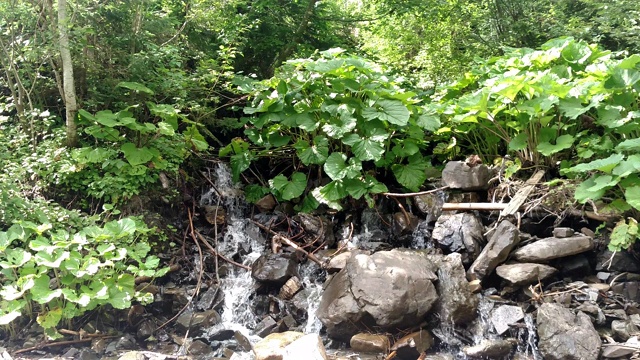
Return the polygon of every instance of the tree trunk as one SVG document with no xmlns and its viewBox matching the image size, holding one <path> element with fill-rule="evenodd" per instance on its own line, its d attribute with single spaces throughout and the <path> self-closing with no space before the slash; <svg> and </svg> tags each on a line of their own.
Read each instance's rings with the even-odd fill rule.
<svg viewBox="0 0 640 360">
<path fill-rule="evenodd" d="M 271 65 L 269 69 L 269 75 L 273 75 L 275 69 L 280 65 L 291 55 L 309 27 L 311 21 L 314 14 L 316 5 L 320 0 L 309 0 L 307 7 L 302 19 L 291 40 L 288 45 L 281 50 L 276 57 Z"/>
<path fill-rule="evenodd" d="M 75 147 L 77 144 L 77 131 L 75 119 L 78 110 L 75 86 L 72 60 L 69 45 L 69 36 L 68 21 L 66 7 L 66 0 L 58 0 L 58 18 L 59 44 L 62 63 L 63 80 L 64 100 L 66 111 L 66 143 L 68 147 Z"/>
</svg>

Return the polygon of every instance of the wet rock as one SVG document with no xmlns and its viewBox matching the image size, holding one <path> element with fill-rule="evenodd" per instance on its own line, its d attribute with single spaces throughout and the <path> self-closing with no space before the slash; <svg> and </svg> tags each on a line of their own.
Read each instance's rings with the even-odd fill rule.
<svg viewBox="0 0 640 360">
<path fill-rule="evenodd" d="M 223 225 L 226 221 L 226 212 L 223 206 L 217 206 L 207 205 L 204 206 L 205 214 L 205 218 L 210 224 Z"/>
<path fill-rule="evenodd" d="M 272 333 L 277 326 L 277 322 L 270 316 L 266 316 L 256 327 L 257 328 L 253 331 L 257 336 L 264 337 Z"/>
<path fill-rule="evenodd" d="M 480 220 L 475 214 L 469 213 L 458 213 L 460 214 L 443 215 L 438 218 L 432 233 L 432 239 L 442 248 L 449 252 L 458 252 L 463 251 L 469 254 L 471 260 L 475 259 L 479 254 L 484 243 L 484 228 Z"/>
<path fill-rule="evenodd" d="M 334 256 L 330 258 L 325 268 L 329 274 L 337 272 L 343 269 L 346 265 L 347 260 L 352 256 L 353 252 L 347 251 Z"/>
<path fill-rule="evenodd" d="M 540 306 L 537 315 L 537 330 L 539 341 L 539 349 L 545 360 L 584 360 L 597 359 L 601 348 L 601 342 L 599 336 L 589 318 L 586 314 L 579 312 L 575 316 L 571 311 L 558 304 L 546 303 Z"/>
<path fill-rule="evenodd" d="M 290 278 L 297 275 L 297 265 L 293 257 L 289 254 L 284 254 L 280 253 L 276 254 L 271 253 L 260 256 L 252 265 L 252 277 L 260 282 L 272 285 L 281 286 Z"/>
<path fill-rule="evenodd" d="M 553 237 L 560 238 L 565 238 L 572 237 L 575 233 L 575 231 L 571 228 L 563 227 L 553 228 Z"/>
<path fill-rule="evenodd" d="M 118 357 L 118 360 L 147 360 L 147 357 L 142 352 L 138 351 L 130 351 L 125 353 Z"/>
<path fill-rule="evenodd" d="M 427 220 L 431 221 L 435 220 L 439 218 L 442 212 L 442 207 L 445 202 L 446 194 L 443 192 L 435 192 L 437 193 L 432 193 L 415 196 L 413 199 L 415 205 L 422 214 L 426 215 Z"/>
<path fill-rule="evenodd" d="M 465 347 L 462 352 L 467 356 L 472 358 L 495 359 L 499 359 L 504 358 L 510 354 L 517 342 L 515 339 L 483 339 L 479 344 L 472 346 Z"/>
<path fill-rule="evenodd" d="M 209 337 L 210 340 L 215 341 L 222 341 L 231 339 L 234 335 L 235 331 L 230 329 L 228 329 L 220 328 L 212 333 Z"/>
<path fill-rule="evenodd" d="M 201 294 L 196 306 L 200 310 L 204 311 L 214 309 L 218 310 L 222 305 L 224 301 L 224 293 L 216 286 L 210 286 L 206 291 Z"/>
<path fill-rule="evenodd" d="M 298 323 L 302 323 L 306 322 L 307 318 L 307 310 L 309 306 L 308 300 L 309 292 L 305 289 L 303 289 L 294 296 L 290 301 L 286 302 L 286 306 L 288 311 L 294 318 Z"/>
<path fill-rule="evenodd" d="M 298 360 L 302 359 L 309 360 L 327 360 L 328 358 L 321 338 L 316 334 L 308 334 L 297 339 L 285 347 L 284 352 L 283 360 Z"/>
<path fill-rule="evenodd" d="M 393 250 L 391 251 L 377 252 L 370 256 L 362 254 L 355 255 L 348 260 L 346 267 L 335 275 L 329 282 L 322 296 L 316 315 L 326 327 L 328 335 L 334 338 L 347 341 L 361 329 L 365 330 L 374 326 L 394 330 L 417 325 L 431 308 L 437 299 L 436 289 L 432 282 L 438 279 L 432 270 L 433 265 L 424 252 Z"/>
<path fill-rule="evenodd" d="M 479 190 L 483 190 L 487 188 L 490 177 L 490 171 L 486 165 L 482 165 L 470 166 L 466 163 L 462 161 L 450 161 L 445 166 L 442 172 L 442 183 L 452 189 L 459 189 L 468 191 Z"/>
<path fill-rule="evenodd" d="M 387 353 L 391 345 L 389 339 L 386 335 L 378 334 L 360 333 L 353 336 L 350 340 L 350 346 L 352 350 L 357 352 L 372 353 Z"/>
<path fill-rule="evenodd" d="M 268 212 L 273 210 L 277 204 L 276 200 L 275 199 L 272 194 L 267 194 L 256 202 L 255 204 L 261 212 Z"/>
<path fill-rule="evenodd" d="M 204 356 L 212 352 L 212 348 L 207 344 L 200 340 L 195 340 L 191 342 L 191 343 L 188 347 L 187 352 L 189 355 L 196 356 Z"/>
<path fill-rule="evenodd" d="M 283 360 L 284 354 L 284 348 L 296 340 L 304 336 L 304 333 L 288 331 L 287 332 L 270 334 L 254 345 L 253 350 L 256 360 Z"/>
<path fill-rule="evenodd" d="M 612 291 L 623 296 L 629 300 L 640 302 L 640 282 L 636 281 L 628 281 L 626 282 L 615 283 L 611 288 Z"/>
<path fill-rule="evenodd" d="M 413 233 L 419 222 L 419 218 L 410 213 L 401 212 L 397 212 L 393 214 L 392 232 L 395 236 L 399 236 Z"/>
<path fill-rule="evenodd" d="M 434 341 L 430 333 L 426 330 L 420 330 L 422 331 L 415 332 L 405 336 L 400 339 L 392 346 L 391 351 L 396 351 L 396 358 L 400 360 L 412 360 L 416 359 L 433 345 Z"/>
<path fill-rule="evenodd" d="M 627 359 L 631 359 L 633 354 L 640 351 L 640 343 L 637 337 L 633 337 L 626 342 L 622 344 L 606 344 L 606 346 L 603 346 L 602 355 L 604 358 Z"/>
<path fill-rule="evenodd" d="M 329 220 L 322 216 L 316 216 L 308 214 L 300 213 L 293 219 L 299 221 L 306 234 L 306 240 L 310 243 L 317 241 L 316 245 L 320 245 L 325 242 L 328 247 L 335 243 L 335 237 L 332 224 Z"/>
<path fill-rule="evenodd" d="M 452 253 L 443 258 L 437 265 L 437 275 L 439 280 L 436 285 L 437 291 L 440 295 L 436 307 L 436 311 L 440 314 L 440 318 L 447 323 L 452 323 L 458 325 L 464 324 L 476 318 L 476 314 L 478 303 L 478 297 L 472 293 L 472 289 L 466 278 L 465 270 L 463 266 L 460 253 Z"/>
<path fill-rule="evenodd" d="M 136 337 L 141 340 L 145 340 L 151 336 L 152 336 L 155 331 L 157 327 L 155 323 L 152 319 L 143 319 L 137 326 Z"/>
<path fill-rule="evenodd" d="M 188 330 L 192 336 L 194 336 L 202 333 L 203 328 L 209 327 L 219 323 L 221 320 L 220 315 L 214 310 L 207 310 L 209 311 L 200 312 L 196 313 L 186 312 L 180 315 L 176 321 L 176 328 L 183 333 L 184 333 Z"/>
<path fill-rule="evenodd" d="M 611 329 L 614 334 L 618 340 L 625 341 L 629 340 L 632 334 L 638 334 L 638 328 L 634 323 L 629 320 L 613 320 L 611 324 Z"/>
<path fill-rule="evenodd" d="M 470 267 L 467 273 L 469 280 L 481 280 L 493 272 L 497 265 L 505 261 L 511 251 L 520 241 L 518 229 L 509 221 L 503 220 L 498 226 L 491 237 L 489 241 L 480 254 Z"/>
<path fill-rule="evenodd" d="M 296 275 L 287 280 L 280 290 L 279 297 L 284 300 L 289 300 L 302 288 L 302 284 L 300 280 Z"/>
<path fill-rule="evenodd" d="M 518 249 L 512 254 L 513 258 L 522 262 L 546 262 L 550 260 L 563 257 L 578 254 L 593 249 L 594 245 L 593 238 L 586 236 L 577 236 L 569 238 L 557 238 L 553 237 L 542 239 Z"/>
<path fill-rule="evenodd" d="M 626 251 L 618 251 L 614 253 L 608 250 L 604 250 L 598 254 L 597 259 L 596 271 L 625 272 L 640 273 L 640 262 L 633 255 Z"/>
<path fill-rule="evenodd" d="M 516 324 L 520 321 L 524 319 L 525 315 L 523 310 L 519 306 L 503 305 L 494 309 L 491 313 L 491 321 L 498 335 L 501 335 L 507 331 L 509 327 Z"/>
<path fill-rule="evenodd" d="M 237 345 L 238 343 L 238 349 L 244 352 L 248 352 L 252 350 L 252 345 L 249 339 L 243 334 L 239 331 L 235 331 L 234 334 L 234 340 L 235 338 Z"/>
<path fill-rule="evenodd" d="M 513 284 L 513 285 L 520 286 L 536 283 L 552 275 L 558 271 L 551 266 L 533 263 L 518 263 L 516 264 L 506 264 L 498 266 L 496 270 L 497 275 Z"/>
<path fill-rule="evenodd" d="M 100 338 L 92 340 L 91 344 L 91 348 L 96 354 L 101 355 L 106 352 L 106 347 L 110 344 L 110 340 L 105 338 Z"/>
<path fill-rule="evenodd" d="M 585 302 L 576 307 L 576 310 L 581 311 L 590 316 L 593 322 L 599 325 L 606 323 L 606 318 L 601 308 L 597 305 L 589 302 Z"/>
<path fill-rule="evenodd" d="M 89 349 L 84 348 L 86 349 L 81 349 L 79 354 L 77 358 L 79 360 L 99 360 L 99 358 L 95 352 Z M 5 360 L 11 360 L 9 359 L 2 359 Z"/>
</svg>

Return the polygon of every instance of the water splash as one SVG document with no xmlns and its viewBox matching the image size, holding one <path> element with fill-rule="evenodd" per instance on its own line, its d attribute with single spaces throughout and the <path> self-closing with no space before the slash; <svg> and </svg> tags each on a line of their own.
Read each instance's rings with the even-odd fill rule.
<svg viewBox="0 0 640 360">
<path fill-rule="evenodd" d="M 303 331 L 306 334 L 315 334 L 319 333 L 322 327 L 320 320 L 316 317 L 316 313 L 319 306 L 321 295 L 322 297 L 323 286 L 322 282 L 318 281 L 314 273 L 318 268 L 316 264 L 307 264 L 300 267 L 300 273 L 307 295 L 307 322 Z"/>
<path fill-rule="evenodd" d="M 543 360 L 543 358 L 539 351 L 537 344 L 537 332 L 535 324 L 533 318 L 530 314 L 525 314 L 524 320 L 526 325 L 527 339 L 526 344 L 524 344 L 524 348 L 521 348 L 519 344 L 518 352 L 526 355 L 530 355 L 536 360 Z"/>
</svg>

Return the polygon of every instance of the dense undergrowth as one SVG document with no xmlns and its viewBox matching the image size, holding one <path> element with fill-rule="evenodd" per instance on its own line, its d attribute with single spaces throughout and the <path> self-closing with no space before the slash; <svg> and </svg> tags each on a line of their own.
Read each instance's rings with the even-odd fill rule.
<svg viewBox="0 0 640 360">
<path fill-rule="evenodd" d="M 640 55 L 624 56 L 567 37 L 548 42 L 539 49 L 505 49 L 504 55 L 478 62 L 462 79 L 430 92 L 368 60 L 335 49 L 319 53 L 315 57 L 288 61 L 272 78 L 260 81 L 238 76 L 232 83 L 250 99 L 241 118 L 228 120 L 229 128 L 208 128 L 212 133 L 235 132 L 238 136 L 215 152 L 222 158 L 229 159 L 235 180 L 248 179 L 246 198 L 253 202 L 270 193 L 279 201 L 296 203 L 299 211 L 313 211 L 323 206 L 341 210 L 346 203 L 363 201 L 373 206 L 377 197 L 393 188 L 419 192 L 445 161 L 475 154 L 489 162 L 512 155 L 508 174 L 525 178 L 531 169 L 546 168 L 557 185 L 568 179 L 581 184 L 572 189 L 576 202 L 600 212 L 613 212 L 621 218 L 611 235 L 610 249 L 626 249 L 638 239 L 637 212 L 640 208 L 639 125 Z M 0 324 L 11 334 L 29 319 L 35 319 L 49 337 L 57 337 L 57 326 L 101 305 L 123 310 L 136 301 L 144 304 L 152 299 L 135 289 L 136 276 L 158 277 L 165 273 L 151 243 L 166 235 L 135 216 L 124 217 L 118 210 L 138 196 L 155 192 L 164 196 L 176 195 L 177 191 L 163 188 L 161 179 L 174 179 L 193 154 L 207 150 L 203 125 L 175 109 L 183 107 L 142 100 L 155 93 L 141 84 L 126 81 L 117 87 L 131 92 L 133 101 L 97 111 L 80 111 L 81 145 L 73 150 L 63 146 L 64 132 L 57 118 L 46 111 L 31 113 L 36 130 L 8 115 L 0 119 Z"/>
</svg>

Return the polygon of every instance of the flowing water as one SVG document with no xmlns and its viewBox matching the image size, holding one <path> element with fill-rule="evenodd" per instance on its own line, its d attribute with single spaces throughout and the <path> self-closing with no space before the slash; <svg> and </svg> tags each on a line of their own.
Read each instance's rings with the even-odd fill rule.
<svg viewBox="0 0 640 360">
<path fill-rule="evenodd" d="M 259 229 L 247 219 L 247 209 L 241 190 L 234 186 L 228 166 L 220 162 L 215 169 L 215 187 L 203 194 L 200 201 L 201 205 L 224 206 L 227 216 L 227 225 L 223 238 L 217 245 L 218 251 L 226 257 L 231 258 L 249 266 L 266 250 L 267 239 L 261 235 Z M 253 343 L 261 338 L 250 334 L 261 319 L 252 312 L 251 304 L 257 285 L 250 271 L 220 262 L 220 266 L 225 266 L 228 270 L 227 275 L 221 278 L 220 287 L 224 294 L 224 307 L 221 315 L 222 323 L 209 330 L 210 335 L 221 329 L 230 329 L 239 331 Z M 461 335 L 462 331 L 451 324 L 442 324 L 438 329 L 432 329 L 434 334 L 441 342 L 440 351 L 452 354 L 458 359 L 463 358 L 461 347 L 470 343 L 477 344 L 484 340 L 498 337 L 492 330 L 490 315 L 495 303 L 482 297 L 478 309 L 478 318 L 466 331 L 466 335 Z M 323 285 L 316 272 L 321 271 L 315 263 L 308 262 L 299 267 L 299 274 L 307 295 L 307 323 L 302 326 L 305 333 L 320 333 L 322 325 L 315 315 L 321 298 Z M 361 231 L 350 237 L 348 248 L 366 248 L 367 244 L 380 239 L 382 227 L 379 214 L 370 210 L 366 210 L 361 213 Z M 518 352 L 536 360 L 542 359 L 536 345 L 536 334 L 535 325 L 531 316 L 527 314 L 525 318 L 526 328 L 522 328 L 521 343 L 518 347 Z M 428 220 L 420 223 L 414 233 L 411 247 L 415 249 L 423 249 L 434 246 L 427 241 L 430 236 L 431 229 Z M 252 360 L 254 355 L 250 352 L 235 352 L 232 360 Z M 361 359 L 355 353 L 350 358 Z"/>
</svg>

